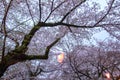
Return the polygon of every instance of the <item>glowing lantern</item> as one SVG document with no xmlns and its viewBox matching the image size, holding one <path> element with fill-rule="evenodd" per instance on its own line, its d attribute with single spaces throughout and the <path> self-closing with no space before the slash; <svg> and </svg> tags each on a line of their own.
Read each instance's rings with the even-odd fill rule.
<svg viewBox="0 0 120 80">
<path fill-rule="evenodd" d="M 110 79 L 110 75 L 111 74 L 107 73 L 105 74 L 108 79 Z"/>
<path fill-rule="evenodd" d="M 64 53 L 62 53 L 58 55 L 57 58 L 58 62 L 61 63 L 63 62 L 64 57 Z"/>
</svg>

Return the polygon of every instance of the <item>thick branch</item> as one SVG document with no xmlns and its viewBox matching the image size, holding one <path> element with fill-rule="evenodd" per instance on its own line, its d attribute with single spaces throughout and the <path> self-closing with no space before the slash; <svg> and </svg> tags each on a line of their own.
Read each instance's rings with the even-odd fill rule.
<svg viewBox="0 0 120 80">
<path fill-rule="evenodd" d="M 70 26 L 70 27 L 74 27 L 74 28 L 94 28 L 94 27 L 100 27 L 105 25 L 110 25 L 110 24 L 101 24 L 101 25 L 97 25 L 97 26 L 86 26 L 86 25 L 80 26 L 80 25 L 69 24 L 69 23 L 62 23 L 62 22 L 57 22 L 57 23 L 44 23 L 44 22 L 40 22 L 37 25 L 34 26 L 29 33 L 25 35 L 24 39 L 21 46 L 18 49 L 20 49 L 19 51 L 21 51 L 21 50 L 25 52 L 27 51 L 27 47 L 29 44 L 32 38 L 34 35 L 40 29 L 40 27 L 54 27 L 59 25 L 63 25 L 63 26 Z M 119 25 L 119 24 L 114 24 L 114 25 Z M 21 52 L 21 53 L 23 53 Z M 113 24 L 112 24 L 113 25 Z M 20 48 L 21 48 L 21 49 Z M 24 50 L 25 50 L 25 51 Z"/>
<path fill-rule="evenodd" d="M 52 47 L 61 39 L 59 38 L 57 39 L 48 46 L 47 47 L 44 55 L 26 55 L 26 60 L 30 60 L 41 59 L 48 59 L 49 52 Z"/>
<path fill-rule="evenodd" d="M 22 53 L 15 52 L 15 49 L 12 53 L 8 53 L 4 58 L 3 62 L 0 63 L 0 77 L 1 77 L 9 66 L 17 63 L 18 62 L 20 62 L 28 60 L 42 59 L 48 59 L 49 52 L 52 47 L 61 39 L 59 38 L 58 38 L 48 46 L 47 47 L 44 55 L 29 55 Z M 22 51 L 22 50 L 21 49 L 21 51 Z"/>
<path fill-rule="evenodd" d="M 68 26 L 76 28 L 93 28 L 93 26 L 88 26 L 84 25 L 86 26 L 83 25 L 83 26 L 72 24 L 66 23 L 59 22 L 55 23 L 45 23 L 41 26 L 44 27 L 53 27 L 61 25 L 66 26 Z"/>
<path fill-rule="evenodd" d="M 47 47 L 45 53 L 45 55 L 49 56 L 48 55 L 50 50 L 61 38 L 59 38 L 57 39 L 48 46 Z"/>
<path fill-rule="evenodd" d="M 91 26 L 87 25 L 89 26 L 83 25 L 79 25 L 67 23 L 62 22 L 58 22 L 56 23 L 42 23 L 41 27 L 53 27 L 61 25 L 63 26 L 67 26 L 75 28 L 93 28 L 97 27 L 110 26 L 112 25 L 112 27 L 118 25 L 116 26 L 120 25 L 118 22 L 118 24 L 114 23 L 102 24 L 100 24 L 95 26 Z M 40 22 L 40 24 L 41 24 L 41 23 Z"/>
<path fill-rule="evenodd" d="M 43 24 L 42 22 L 40 23 L 39 23 L 33 27 L 29 33 L 25 35 L 24 40 L 23 38 L 22 45 L 21 46 L 15 49 L 16 50 L 20 53 L 24 53 L 27 51 L 28 47 L 29 44 L 34 35 L 40 28 Z M 21 52 L 21 51 L 22 51 L 23 52 Z"/>
</svg>

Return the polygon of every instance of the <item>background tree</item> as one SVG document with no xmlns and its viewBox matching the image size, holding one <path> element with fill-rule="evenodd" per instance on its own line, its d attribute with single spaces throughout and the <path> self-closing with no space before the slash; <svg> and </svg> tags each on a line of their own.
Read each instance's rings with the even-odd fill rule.
<svg viewBox="0 0 120 80">
<path fill-rule="evenodd" d="M 64 78 L 68 80 L 85 80 L 83 79 L 88 80 L 104 80 L 106 77 L 105 73 L 110 73 L 110 75 L 112 80 L 116 80 L 116 77 L 119 76 L 120 72 L 119 69 L 120 63 L 119 59 L 120 53 L 117 49 L 119 48 L 119 45 L 116 45 L 116 43 L 107 43 L 109 44 L 102 43 L 105 44 L 106 45 L 101 45 L 98 47 L 90 47 L 80 46 L 76 46 L 73 50 L 73 51 L 68 54 L 67 53 L 67 57 L 64 63 L 64 65 L 66 65 L 62 72 L 63 73 L 61 78 L 64 79 Z M 105 47 L 110 48 L 110 50 L 105 50 L 107 49 L 103 47 Z M 111 47 L 113 47 L 113 46 L 117 48 L 115 49 L 112 48 L 111 50 Z M 101 43 L 103 42 L 99 42 Z M 110 44 L 111 46 L 109 46 Z"/>
</svg>

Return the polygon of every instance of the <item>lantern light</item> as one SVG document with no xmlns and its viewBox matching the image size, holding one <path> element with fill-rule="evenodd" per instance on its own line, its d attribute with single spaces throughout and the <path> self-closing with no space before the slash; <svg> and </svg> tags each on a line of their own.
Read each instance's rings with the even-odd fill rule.
<svg viewBox="0 0 120 80">
<path fill-rule="evenodd" d="M 110 73 L 107 73 L 105 74 L 108 79 L 110 79 Z"/>
<path fill-rule="evenodd" d="M 64 59 L 64 53 L 62 53 L 57 56 L 57 61 L 60 63 L 62 63 Z"/>
</svg>

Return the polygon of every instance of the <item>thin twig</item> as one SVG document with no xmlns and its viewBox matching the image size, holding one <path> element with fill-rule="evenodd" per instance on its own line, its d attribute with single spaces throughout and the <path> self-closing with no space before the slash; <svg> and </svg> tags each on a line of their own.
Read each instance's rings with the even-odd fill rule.
<svg viewBox="0 0 120 80">
<path fill-rule="evenodd" d="M 42 13 L 41 10 L 42 9 L 41 6 L 41 0 L 39 0 L 39 22 L 41 22 Z"/>
<path fill-rule="evenodd" d="M 93 26 L 94 27 L 98 25 L 99 23 L 103 21 L 103 18 L 104 20 L 109 13 L 115 0 L 112 0 L 111 4 L 110 4 L 109 8 L 104 16 L 100 18 L 100 20 L 96 22 Z"/>
<path fill-rule="evenodd" d="M 6 9 L 5 8 L 5 12 L 2 22 L 1 27 L 3 27 L 3 31 L 4 35 L 3 43 L 2 54 L 2 60 L 0 61 L 3 61 L 5 53 L 6 40 L 7 36 L 6 27 L 6 20 L 8 13 L 9 10 L 11 6 L 13 0 L 11 0 L 8 5 Z"/>
<path fill-rule="evenodd" d="M 30 7 L 27 0 L 25 0 L 26 2 L 27 8 L 28 6 L 29 13 L 31 17 L 34 24 L 35 26 L 35 23 L 34 19 L 32 15 L 32 13 L 30 9 Z"/>
<path fill-rule="evenodd" d="M 51 11 L 48 16 L 44 22 L 46 22 L 54 11 L 59 8 L 62 4 L 66 2 L 65 0 L 62 2 L 52 10 L 53 6 L 53 2 L 54 0 L 52 1 L 51 10 Z"/>
<path fill-rule="evenodd" d="M 85 1 L 82 1 L 74 7 L 68 12 L 67 12 L 61 20 L 60 22 L 63 22 L 69 14 L 73 11 L 83 3 L 87 0 L 83 0 Z"/>
</svg>

